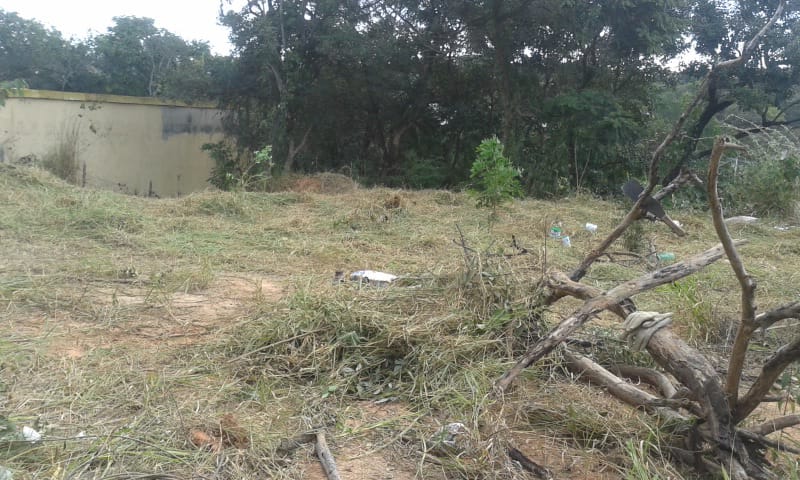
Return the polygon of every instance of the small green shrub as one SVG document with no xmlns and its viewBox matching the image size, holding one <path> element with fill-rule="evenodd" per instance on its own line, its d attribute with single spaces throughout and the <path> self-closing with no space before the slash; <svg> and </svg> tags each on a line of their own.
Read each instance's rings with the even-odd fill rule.
<svg viewBox="0 0 800 480">
<path fill-rule="evenodd" d="M 523 192 L 520 180 L 521 172 L 519 168 L 515 167 L 509 159 L 504 156 L 502 142 L 496 136 L 483 140 L 476 150 L 477 156 L 471 167 L 470 176 L 473 186 L 467 191 L 476 201 L 476 205 L 480 208 L 489 208 L 492 212 L 491 217 L 495 216 L 497 209 L 514 198 L 521 197 Z"/>
<path fill-rule="evenodd" d="M 267 181 L 272 177 L 271 173 L 274 166 L 272 155 L 272 147 L 268 145 L 250 154 L 246 152 L 236 152 L 229 143 L 221 141 L 216 143 L 207 143 L 202 146 L 202 150 L 208 152 L 215 162 L 209 182 L 222 190 L 243 190 L 247 191 L 260 190 L 265 190 Z"/>
<path fill-rule="evenodd" d="M 797 214 L 797 205 L 800 200 L 800 158 L 793 156 L 787 156 L 783 158 L 771 158 L 745 165 L 729 187 L 727 197 L 731 208 L 735 213 L 759 216 L 767 216 L 790 217 Z"/>
<path fill-rule="evenodd" d="M 769 129 L 760 129 L 761 133 L 743 138 L 739 141 L 746 149 L 746 154 L 726 155 L 727 167 L 720 170 L 720 191 L 728 214 L 743 214 L 759 216 L 769 216 L 796 219 L 800 216 L 800 140 L 795 130 L 785 127 L 778 127 Z M 740 127 L 749 128 L 756 126 L 742 119 L 734 118 L 731 122 L 738 123 Z"/>
</svg>

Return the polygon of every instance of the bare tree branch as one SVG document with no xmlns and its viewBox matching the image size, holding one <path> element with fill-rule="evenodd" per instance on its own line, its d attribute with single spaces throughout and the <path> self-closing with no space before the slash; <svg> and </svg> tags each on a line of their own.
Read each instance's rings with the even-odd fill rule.
<svg viewBox="0 0 800 480">
<path fill-rule="evenodd" d="M 599 246 L 591 251 L 570 275 L 571 280 L 577 281 L 585 276 L 592 264 L 621 236 L 631 223 L 641 216 L 641 206 L 650 196 L 658 183 L 658 168 L 661 160 L 668 146 L 678 138 L 687 120 L 694 110 L 706 96 L 709 83 L 711 79 L 723 70 L 735 67 L 745 62 L 750 56 L 760 40 L 782 15 L 786 5 L 786 0 L 781 0 L 773 15 L 757 34 L 746 43 L 739 57 L 714 65 L 703 80 L 697 94 L 681 114 L 670 132 L 652 154 L 649 167 L 648 184 L 640 196 L 620 223 L 603 241 Z"/>
<path fill-rule="evenodd" d="M 657 388 L 666 399 L 675 397 L 678 391 L 666 375 L 656 370 L 650 368 L 626 365 L 615 365 L 607 369 L 613 374 L 633 380 L 638 380 L 644 382 Z"/>
<path fill-rule="evenodd" d="M 730 149 L 744 150 L 742 146 L 730 143 L 724 138 L 718 137 L 714 143 L 709 164 L 708 183 L 707 187 L 709 203 L 715 229 L 728 257 L 731 266 L 739 282 L 741 290 L 741 317 L 730 356 L 726 380 L 726 391 L 730 408 L 735 408 L 739 393 L 739 385 L 749 343 L 756 328 L 754 299 L 756 284 L 755 280 L 747 273 L 742 260 L 734 245 L 724 219 L 723 212 L 717 189 L 719 163 L 725 150 Z"/>
<path fill-rule="evenodd" d="M 570 370 L 579 375 L 582 380 L 592 382 L 601 386 L 614 396 L 628 404 L 637 407 L 643 407 L 669 420 L 687 420 L 684 416 L 673 410 L 659 406 L 655 406 L 661 399 L 630 384 L 584 355 L 564 349 L 563 353 L 566 365 Z"/>
<path fill-rule="evenodd" d="M 681 262 L 676 263 L 647 274 L 637 279 L 626 282 L 595 298 L 586 301 L 583 306 L 563 321 L 546 336 L 530 348 L 514 367 L 504 374 L 496 383 L 496 388 L 500 391 L 505 391 L 512 382 L 523 370 L 549 353 L 570 335 L 582 326 L 592 317 L 631 296 L 663 284 L 670 283 L 687 276 L 722 258 L 724 252 L 721 244 Z"/>
<path fill-rule="evenodd" d="M 796 414 L 788 415 L 772 419 L 755 427 L 748 429 L 753 433 L 764 436 L 780 430 L 800 424 L 800 415 Z"/>
<path fill-rule="evenodd" d="M 754 383 L 749 390 L 738 402 L 737 407 L 734 411 L 734 420 L 738 423 L 745 419 L 759 405 L 774 383 L 788 365 L 795 361 L 800 360 L 800 336 L 789 344 L 785 345 L 776 351 L 773 355 L 764 365 L 761 372 Z"/>
<path fill-rule="evenodd" d="M 796 318 L 800 317 L 800 302 L 792 302 L 780 306 L 770 311 L 759 314 L 755 320 L 758 328 L 765 329 L 781 320 L 789 318 Z"/>
</svg>

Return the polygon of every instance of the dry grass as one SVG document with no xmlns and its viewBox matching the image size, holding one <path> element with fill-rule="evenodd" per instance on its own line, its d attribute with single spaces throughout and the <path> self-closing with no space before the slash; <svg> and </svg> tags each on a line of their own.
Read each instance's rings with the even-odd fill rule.
<svg viewBox="0 0 800 480">
<path fill-rule="evenodd" d="M 316 187 L 269 194 L 208 192 L 177 199 L 147 199 L 75 188 L 39 170 L 0 165 L 0 243 L 0 309 L 6 333 L 0 345 L 0 464 L 14 471 L 14 478 L 137 478 L 141 474 L 160 474 L 165 478 L 321 478 L 308 447 L 284 456 L 276 451 L 281 439 L 312 428 L 326 428 L 335 453 L 354 478 L 524 478 L 505 456 L 501 439 L 510 440 L 531 457 L 551 467 L 559 478 L 630 478 L 643 467 L 655 477 L 676 478 L 680 475 L 658 456 L 659 432 L 651 420 L 565 375 L 555 357 L 530 370 L 503 403 L 489 400 L 492 382 L 513 363 L 531 332 L 528 307 L 537 299 L 536 282 L 547 269 L 569 269 L 591 248 L 596 238 L 581 227 L 586 222 L 596 223 L 602 236 L 622 216 L 624 205 L 582 196 L 557 202 L 517 201 L 490 226 L 464 195 L 450 192 L 336 188 L 336 195 L 315 192 Z M 676 328 L 695 343 L 716 342 L 714 350 L 723 354 L 736 310 L 735 281 L 723 261 L 686 282 L 638 296 L 639 308 L 676 311 Z M 767 223 L 736 228 L 734 235 L 752 240 L 743 250 L 748 267 L 759 280 L 759 304 L 765 308 L 800 296 L 800 229 L 779 231 Z M 661 226 L 645 224 L 641 234 L 648 246 L 684 257 L 717 242 L 703 214 L 675 214 L 691 234 L 680 242 Z M 431 464 L 422 452 L 442 424 L 461 421 L 468 429 L 461 454 Z M 644 363 L 616 342 L 616 321 L 605 316 L 581 334 L 604 343 L 595 356 Z M 648 270 L 653 261 L 599 263 L 585 280 L 604 288 Z M 384 288 L 332 283 L 334 272 L 367 268 L 402 275 L 399 285 Z M 545 237 L 548 228 L 559 221 L 572 239 L 572 249 Z M 14 429 L 31 426 L 44 434 L 42 443 L 18 442 Z M 565 300 L 543 315 L 551 325 L 576 304 Z M 510 257 L 512 236 L 531 253 Z M 458 227 L 470 249 L 461 248 Z"/>
</svg>

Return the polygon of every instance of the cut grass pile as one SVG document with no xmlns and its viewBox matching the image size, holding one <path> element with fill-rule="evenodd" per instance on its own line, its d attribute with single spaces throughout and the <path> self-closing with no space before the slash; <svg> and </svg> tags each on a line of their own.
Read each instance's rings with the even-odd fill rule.
<svg viewBox="0 0 800 480">
<path fill-rule="evenodd" d="M 310 449 L 283 452 L 280 441 L 311 429 L 325 428 L 335 454 L 353 478 L 524 478 L 507 458 L 501 441 L 510 441 L 560 476 L 572 478 L 641 478 L 640 471 L 670 479 L 682 475 L 658 457 L 659 433 L 651 420 L 564 374 L 555 355 L 528 371 L 503 401 L 491 400 L 492 382 L 515 362 L 530 338 L 552 325 L 578 303 L 565 299 L 543 314 L 546 325 L 531 325 L 529 307 L 537 301 L 536 283 L 548 269 L 570 270 L 624 214 L 625 205 L 582 196 L 556 202 L 517 201 L 491 223 L 463 194 L 439 191 L 354 190 L 333 195 L 310 192 L 245 193 L 207 192 L 176 199 L 147 199 L 76 188 L 38 170 L 0 165 L 0 310 L 6 335 L 0 340 L 0 465 L 13 471 L 14 478 L 144 478 L 136 475 L 157 474 L 165 478 L 318 478 Z M 691 341 L 724 354 L 738 306 L 736 282 L 724 261 L 691 278 L 636 297 L 640 308 L 676 312 L 675 328 Z M 734 236 L 751 240 L 742 250 L 749 269 L 759 281 L 759 303 L 764 309 L 800 296 L 800 229 L 778 230 L 768 220 L 758 225 L 734 227 Z M 685 241 L 674 238 L 662 225 L 642 224 L 643 258 L 622 256 L 596 264 L 585 281 L 604 289 L 653 268 L 655 251 L 673 251 L 679 259 L 717 243 L 705 213 L 674 213 L 691 233 Z M 616 320 L 605 315 L 581 335 L 597 344 L 596 358 L 641 363 L 616 339 Z M 335 271 L 383 270 L 402 276 L 398 284 L 384 288 L 333 281 Z M 435 445 L 437 429 L 455 421 L 467 427 L 459 455 L 448 455 Z M 558 222 L 571 238 L 571 249 L 545 235 Z M 35 444 L 19 441 L 23 425 L 36 429 L 45 437 Z M 600 226 L 597 235 L 583 229 L 586 221 Z M 363 470 L 375 465 L 387 465 L 383 473 Z M 425 461 L 428 448 L 439 460 Z M 512 236 L 527 255 L 512 246 Z"/>
</svg>

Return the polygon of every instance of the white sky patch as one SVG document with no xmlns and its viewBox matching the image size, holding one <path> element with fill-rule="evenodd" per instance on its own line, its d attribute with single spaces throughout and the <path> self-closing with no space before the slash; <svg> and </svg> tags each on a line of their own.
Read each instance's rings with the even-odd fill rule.
<svg viewBox="0 0 800 480">
<path fill-rule="evenodd" d="M 58 29 L 65 38 L 85 39 L 90 35 L 105 33 L 112 24 L 114 16 L 131 16 L 154 18 L 156 27 L 165 29 L 187 40 L 207 41 L 215 54 L 226 55 L 231 52 L 232 47 L 228 40 L 228 29 L 217 24 L 220 0 L 107 0 L 103 1 L 91 0 L 0 0 L 0 9 L 19 14 L 23 18 L 37 21 L 48 27 Z M 234 2 L 233 8 L 226 0 L 223 5 L 225 10 L 239 9 L 242 2 Z"/>
</svg>

